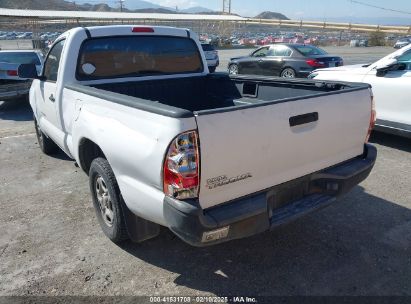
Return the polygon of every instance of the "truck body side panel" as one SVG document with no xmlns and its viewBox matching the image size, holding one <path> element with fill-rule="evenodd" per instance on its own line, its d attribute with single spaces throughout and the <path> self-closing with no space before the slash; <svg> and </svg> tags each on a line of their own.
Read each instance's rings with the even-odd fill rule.
<svg viewBox="0 0 411 304">
<path fill-rule="evenodd" d="M 162 188 L 162 171 L 164 156 L 170 142 L 181 132 L 196 129 L 195 117 L 179 119 L 160 115 L 114 103 L 95 97 L 65 89 L 64 98 L 67 108 L 63 110 L 63 117 L 68 135 L 67 139 L 72 139 L 71 152 L 80 165 L 79 148 L 81 142 L 86 139 L 91 140 L 99 146 L 113 169 L 123 197 L 129 209 L 137 215 L 157 223 L 165 225 L 163 218 L 163 208 L 162 203 L 164 196 Z"/>
</svg>

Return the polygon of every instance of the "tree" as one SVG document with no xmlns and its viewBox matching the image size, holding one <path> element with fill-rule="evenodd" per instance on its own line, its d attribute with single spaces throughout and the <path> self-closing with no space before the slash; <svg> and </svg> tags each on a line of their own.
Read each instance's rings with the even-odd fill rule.
<svg viewBox="0 0 411 304">
<path fill-rule="evenodd" d="M 370 35 L 369 44 L 371 46 L 385 46 L 385 35 L 383 32 L 377 31 L 376 32 L 372 32 Z"/>
</svg>

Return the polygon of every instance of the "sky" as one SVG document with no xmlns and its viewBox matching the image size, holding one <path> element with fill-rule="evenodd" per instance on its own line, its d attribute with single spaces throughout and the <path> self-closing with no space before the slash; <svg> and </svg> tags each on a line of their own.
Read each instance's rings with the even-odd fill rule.
<svg viewBox="0 0 411 304">
<path fill-rule="evenodd" d="M 304 20 L 314 19 L 324 21 L 340 18 L 347 20 L 352 19 L 354 23 L 363 17 L 365 22 L 369 18 L 377 21 L 379 17 L 392 19 L 399 18 L 411 25 L 411 0 L 307 0 L 232 0 L 232 12 L 244 16 L 254 16 L 264 11 L 272 11 L 282 13 L 291 19 Z M 146 0 L 153 3 L 168 7 L 183 9 L 196 6 L 200 6 L 216 10 L 221 10 L 223 0 Z M 386 10 L 370 7 L 356 3 L 357 1 L 375 6 L 379 6 L 389 10 Z M 113 6 L 119 0 L 100 0 Z M 125 7 L 132 6 L 133 0 L 125 0 Z M 388 9 L 394 10 L 403 11 L 406 13 L 393 12 Z M 87 2 L 87 0 L 77 1 L 80 2 Z M 97 1 L 93 0 L 92 3 Z"/>
<path fill-rule="evenodd" d="M 232 12 L 245 16 L 253 16 L 263 11 L 273 11 L 282 13 L 292 19 L 304 19 L 312 17 L 346 17 L 352 15 L 358 17 L 399 17 L 411 19 L 411 0 L 362 0 L 360 2 L 391 9 L 409 12 L 409 14 L 402 14 L 369 7 L 355 3 L 350 0 L 257 0 L 232 0 Z M 222 0 L 150 0 L 154 3 L 166 6 L 184 8 L 195 6 L 202 6 L 214 9 L 221 9 L 222 4 Z M 131 2 L 134 0 L 125 0 Z"/>
</svg>

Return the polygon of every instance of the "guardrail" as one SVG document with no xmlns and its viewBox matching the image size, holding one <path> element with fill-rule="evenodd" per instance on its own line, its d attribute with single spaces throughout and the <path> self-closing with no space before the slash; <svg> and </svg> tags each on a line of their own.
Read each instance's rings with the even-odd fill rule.
<svg viewBox="0 0 411 304">
<path fill-rule="evenodd" d="M 248 24 L 270 25 L 277 26 L 293 27 L 310 28 L 326 29 L 335 30 L 346 30 L 368 32 L 375 32 L 377 31 L 386 33 L 407 34 L 411 34 L 411 26 L 396 26 L 374 25 L 365 24 L 347 23 L 325 22 L 314 21 L 292 20 L 266 19 L 260 19 L 250 18 L 245 22 Z"/>
</svg>

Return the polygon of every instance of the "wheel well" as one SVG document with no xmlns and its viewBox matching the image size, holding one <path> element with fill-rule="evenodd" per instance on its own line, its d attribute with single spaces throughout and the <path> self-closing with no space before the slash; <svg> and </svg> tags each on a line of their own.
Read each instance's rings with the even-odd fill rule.
<svg viewBox="0 0 411 304">
<path fill-rule="evenodd" d="M 99 146 L 97 144 L 90 140 L 86 138 L 85 138 L 80 141 L 79 148 L 79 159 L 81 168 L 88 174 L 92 162 L 95 158 L 102 157 L 106 159 L 106 158 L 103 152 Z"/>
</svg>

